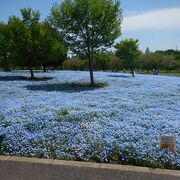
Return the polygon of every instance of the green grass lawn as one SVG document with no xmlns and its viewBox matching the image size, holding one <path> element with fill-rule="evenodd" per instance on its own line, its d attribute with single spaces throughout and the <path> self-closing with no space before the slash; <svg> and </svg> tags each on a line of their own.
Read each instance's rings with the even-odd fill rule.
<svg viewBox="0 0 180 180">
<path fill-rule="evenodd" d="M 170 72 L 170 73 L 164 70 L 160 70 L 159 74 L 157 75 L 170 76 L 180 77 L 180 72 L 174 71 Z M 152 71 L 149 71 L 150 72 L 148 73 L 148 71 L 143 71 L 144 72 L 140 71 L 135 72 L 139 74 L 152 74 Z"/>
</svg>

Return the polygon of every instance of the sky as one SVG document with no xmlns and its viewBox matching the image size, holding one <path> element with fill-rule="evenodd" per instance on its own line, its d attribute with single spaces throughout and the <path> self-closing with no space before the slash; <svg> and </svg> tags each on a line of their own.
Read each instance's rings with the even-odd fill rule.
<svg viewBox="0 0 180 180">
<path fill-rule="evenodd" d="M 180 49 L 180 0 L 121 0 L 121 8 L 123 12 L 123 22 L 121 28 L 122 33 L 120 37 L 115 41 L 117 42 L 123 39 L 128 38 L 138 39 L 140 44 L 140 49 L 144 52 L 147 46 L 152 51 L 158 50 L 175 49 Z M 62 0 L 0 0 L 0 21 L 7 22 L 9 15 L 15 15 L 20 16 L 20 8 L 30 7 L 36 10 L 40 11 L 42 20 L 48 15 L 53 4 L 57 2 L 58 3 L 62 2 Z"/>
</svg>

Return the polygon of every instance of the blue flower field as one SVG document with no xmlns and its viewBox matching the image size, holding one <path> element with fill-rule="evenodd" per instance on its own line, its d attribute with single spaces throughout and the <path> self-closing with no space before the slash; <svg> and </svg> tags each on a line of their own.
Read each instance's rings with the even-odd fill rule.
<svg viewBox="0 0 180 180">
<path fill-rule="evenodd" d="M 107 86 L 100 88 L 91 88 L 71 86 L 72 83 L 78 82 L 83 83 L 89 81 L 89 73 L 77 71 L 58 71 L 45 73 L 39 72 L 35 73 L 35 77 L 50 77 L 49 79 L 40 81 L 31 81 L 13 77 L 29 76 L 29 71 L 16 71 L 10 73 L 0 72 L 0 134 L 4 134 L 6 138 L 2 141 L 1 150 L 1 154 L 34 157 L 38 157 L 97 162 L 116 162 L 120 164 L 129 164 L 133 165 L 154 167 L 176 169 L 180 169 L 180 78 L 176 77 L 145 75 L 137 75 L 133 79 L 129 74 L 125 74 L 108 72 L 95 72 L 95 81 L 107 83 Z M 159 149 L 159 135 L 176 135 L 176 149 L 175 153 Z"/>
</svg>

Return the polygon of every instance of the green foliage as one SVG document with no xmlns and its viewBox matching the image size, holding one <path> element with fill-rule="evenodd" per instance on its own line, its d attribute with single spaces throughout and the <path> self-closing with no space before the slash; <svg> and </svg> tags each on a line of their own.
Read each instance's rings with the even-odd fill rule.
<svg viewBox="0 0 180 180">
<path fill-rule="evenodd" d="M 176 64 L 175 57 L 174 55 L 164 55 L 163 60 L 163 66 L 166 70 L 170 72 L 171 70 L 175 69 Z"/>
<path fill-rule="evenodd" d="M 117 56 L 111 55 L 110 58 L 109 66 L 109 70 L 117 72 L 118 71 L 122 69 L 123 69 L 122 62 L 122 61 L 118 59 L 120 58 L 115 57 Z"/>
<path fill-rule="evenodd" d="M 22 10 L 21 8 L 21 13 L 23 18 L 23 22 L 24 22 L 29 25 L 32 26 L 33 26 L 33 25 L 38 23 L 40 19 L 40 15 L 39 11 L 35 11 L 30 8 L 23 8 Z"/>
<path fill-rule="evenodd" d="M 108 46 L 112 44 L 114 40 L 120 33 L 120 29 L 119 27 L 121 22 L 121 18 L 119 6 L 119 1 L 117 1 L 114 4 L 113 1 L 105 0 L 88 0 L 90 1 L 82 0 L 75 0 L 77 1 L 70 0 L 66 0 L 59 6 L 56 4 L 51 11 L 51 16 L 50 18 L 53 24 L 61 30 L 65 35 L 67 40 L 71 46 L 73 51 L 78 52 L 81 48 L 87 53 L 87 49 L 89 46 L 97 49 L 103 46 Z M 88 43 L 85 41 L 89 41 Z"/>
<path fill-rule="evenodd" d="M 102 52 L 95 54 L 95 58 L 94 65 L 95 70 L 100 70 L 107 71 L 105 70 L 117 71 L 121 69 L 122 69 L 122 64 L 120 63 L 122 63 L 113 53 L 109 52 Z"/>
<path fill-rule="evenodd" d="M 74 59 L 68 59 L 64 61 L 63 64 L 63 69 L 70 70 L 86 70 L 87 68 L 87 61 L 86 60 Z"/>
<path fill-rule="evenodd" d="M 58 6 L 57 3 L 51 10 L 51 14 L 50 19 L 54 26 L 58 28 L 64 35 L 68 44 L 69 44 L 71 50 L 76 53 L 82 50 L 86 55 L 88 59 L 88 65 L 90 73 L 91 85 L 94 85 L 93 69 L 93 65 L 94 53 L 100 49 L 104 48 L 109 47 L 113 44 L 115 39 L 120 35 L 121 14 L 120 5 L 120 1 L 104 0 L 66 0 Z"/>
<path fill-rule="evenodd" d="M 174 62 L 175 60 L 174 65 L 175 66 L 174 69 L 178 70 L 176 71 L 180 73 L 180 50 L 176 56 L 175 55 L 175 59 Z"/>
<path fill-rule="evenodd" d="M 31 73 L 31 78 L 34 78 L 33 68 L 38 67 L 42 65 L 47 65 L 56 66 L 61 64 L 66 57 L 67 53 L 67 47 L 64 42 L 61 34 L 54 28 L 53 28 L 51 24 L 47 22 L 41 23 L 39 22 L 40 18 L 40 14 L 39 11 L 34 11 L 30 8 L 21 9 L 22 19 L 18 18 L 19 17 L 12 16 L 9 18 L 8 27 L 9 28 L 12 42 L 11 51 L 11 55 L 14 60 L 14 66 L 26 67 L 30 69 Z"/>
<path fill-rule="evenodd" d="M 105 71 L 105 70 L 109 69 L 110 60 L 110 56 L 106 53 L 104 52 L 99 53 L 95 54 L 95 56 L 94 61 L 95 59 L 94 64 L 94 68 L 97 70 L 101 70 Z"/>
<path fill-rule="evenodd" d="M 41 48 L 40 53 L 40 57 L 42 61 L 43 66 L 52 66 L 56 67 L 62 64 L 62 63 L 65 59 L 67 55 L 67 49 L 68 51 L 67 45 L 65 45 L 64 41 L 61 34 L 54 28 L 53 29 L 52 25 L 48 22 L 47 21 L 42 24 L 41 25 L 41 35 L 40 46 Z"/>
<path fill-rule="evenodd" d="M 160 50 L 162 51 L 156 50 L 155 52 L 156 54 L 169 55 L 178 55 L 179 53 L 179 51 L 173 49 L 169 49 L 167 50 L 163 50 L 165 51 Z"/>
<path fill-rule="evenodd" d="M 134 74 L 134 69 L 139 66 L 138 60 L 140 56 L 141 53 L 139 49 L 139 44 L 138 40 L 130 39 L 127 39 L 123 40 L 115 45 L 116 51 L 116 56 L 119 57 L 122 61 L 124 68 L 131 69 L 133 76 Z"/>
<path fill-rule="evenodd" d="M 148 54 L 143 54 L 140 59 L 141 59 L 140 62 L 141 60 L 142 68 L 145 69 L 149 70 L 156 69 L 160 69 L 163 65 L 163 56 L 161 54 L 155 53 L 150 53 Z"/>
<path fill-rule="evenodd" d="M 12 15 L 9 19 L 8 25 L 10 29 L 11 33 L 11 37 L 13 42 L 12 50 L 12 54 L 14 58 L 14 61 L 15 65 L 22 66 L 22 67 L 26 66 L 32 70 L 32 68 L 38 66 L 41 62 L 39 57 L 40 45 L 39 47 L 40 33 L 40 25 L 36 16 L 37 16 L 35 12 L 31 11 L 29 12 L 29 9 L 24 9 L 20 11 L 23 12 L 23 20 L 17 17 L 13 16 Z M 33 78 L 35 77 L 30 76 Z"/>
<path fill-rule="evenodd" d="M 97 70 L 101 70 L 105 71 L 109 70 L 113 71 L 117 71 L 121 69 L 123 69 L 122 66 L 121 62 L 113 53 L 109 52 L 99 52 L 101 53 L 96 53 L 94 59 L 94 69 Z M 70 70 L 87 70 L 87 65 L 88 63 L 86 59 L 80 59 L 76 57 L 74 58 L 68 59 L 63 62 L 63 69 Z M 81 57 L 83 57 L 82 55 Z"/>
<path fill-rule="evenodd" d="M 180 51 L 172 49 L 167 49 L 169 50 L 161 51 L 155 51 L 155 54 L 158 54 L 162 56 L 162 60 L 161 67 L 162 69 L 166 69 L 169 72 L 171 72 L 171 70 L 176 70 L 177 73 L 179 71 L 180 73 Z"/>
<path fill-rule="evenodd" d="M 0 23 L 0 65 L 5 71 L 9 71 L 10 70 L 11 60 L 10 53 L 12 42 L 10 38 L 10 34 L 9 27 L 4 23 Z"/>
</svg>

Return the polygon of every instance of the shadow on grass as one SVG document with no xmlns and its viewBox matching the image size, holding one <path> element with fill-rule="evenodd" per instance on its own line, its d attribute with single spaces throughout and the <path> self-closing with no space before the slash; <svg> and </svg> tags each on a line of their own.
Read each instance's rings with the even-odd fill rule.
<svg viewBox="0 0 180 180">
<path fill-rule="evenodd" d="M 39 78 L 35 77 L 34 79 L 29 78 L 31 77 L 19 76 L 0 76 L 0 81 L 45 81 L 53 79 L 52 77 L 37 77 Z"/>
<path fill-rule="evenodd" d="M 105 83 L 95 83 L 95 84 L 92 88 L 89 83 L 62 83 L 60 84 L 49 84 L 33 85 L 29 85 L 25 86 L 28 90 L 39 91 L 45 91 L 49 92 L 54 91 L 59 91 L 71 93 L 75 92 L 90 91 L 97 89 L 102 88 L 108 85 Z"/>
<path fill-rule="evenodd" d="M 106 76 L 113 77 L 126 78 L 130 78 L 132 76 L 122 75 L 108 75 Z"/>
</svg>

